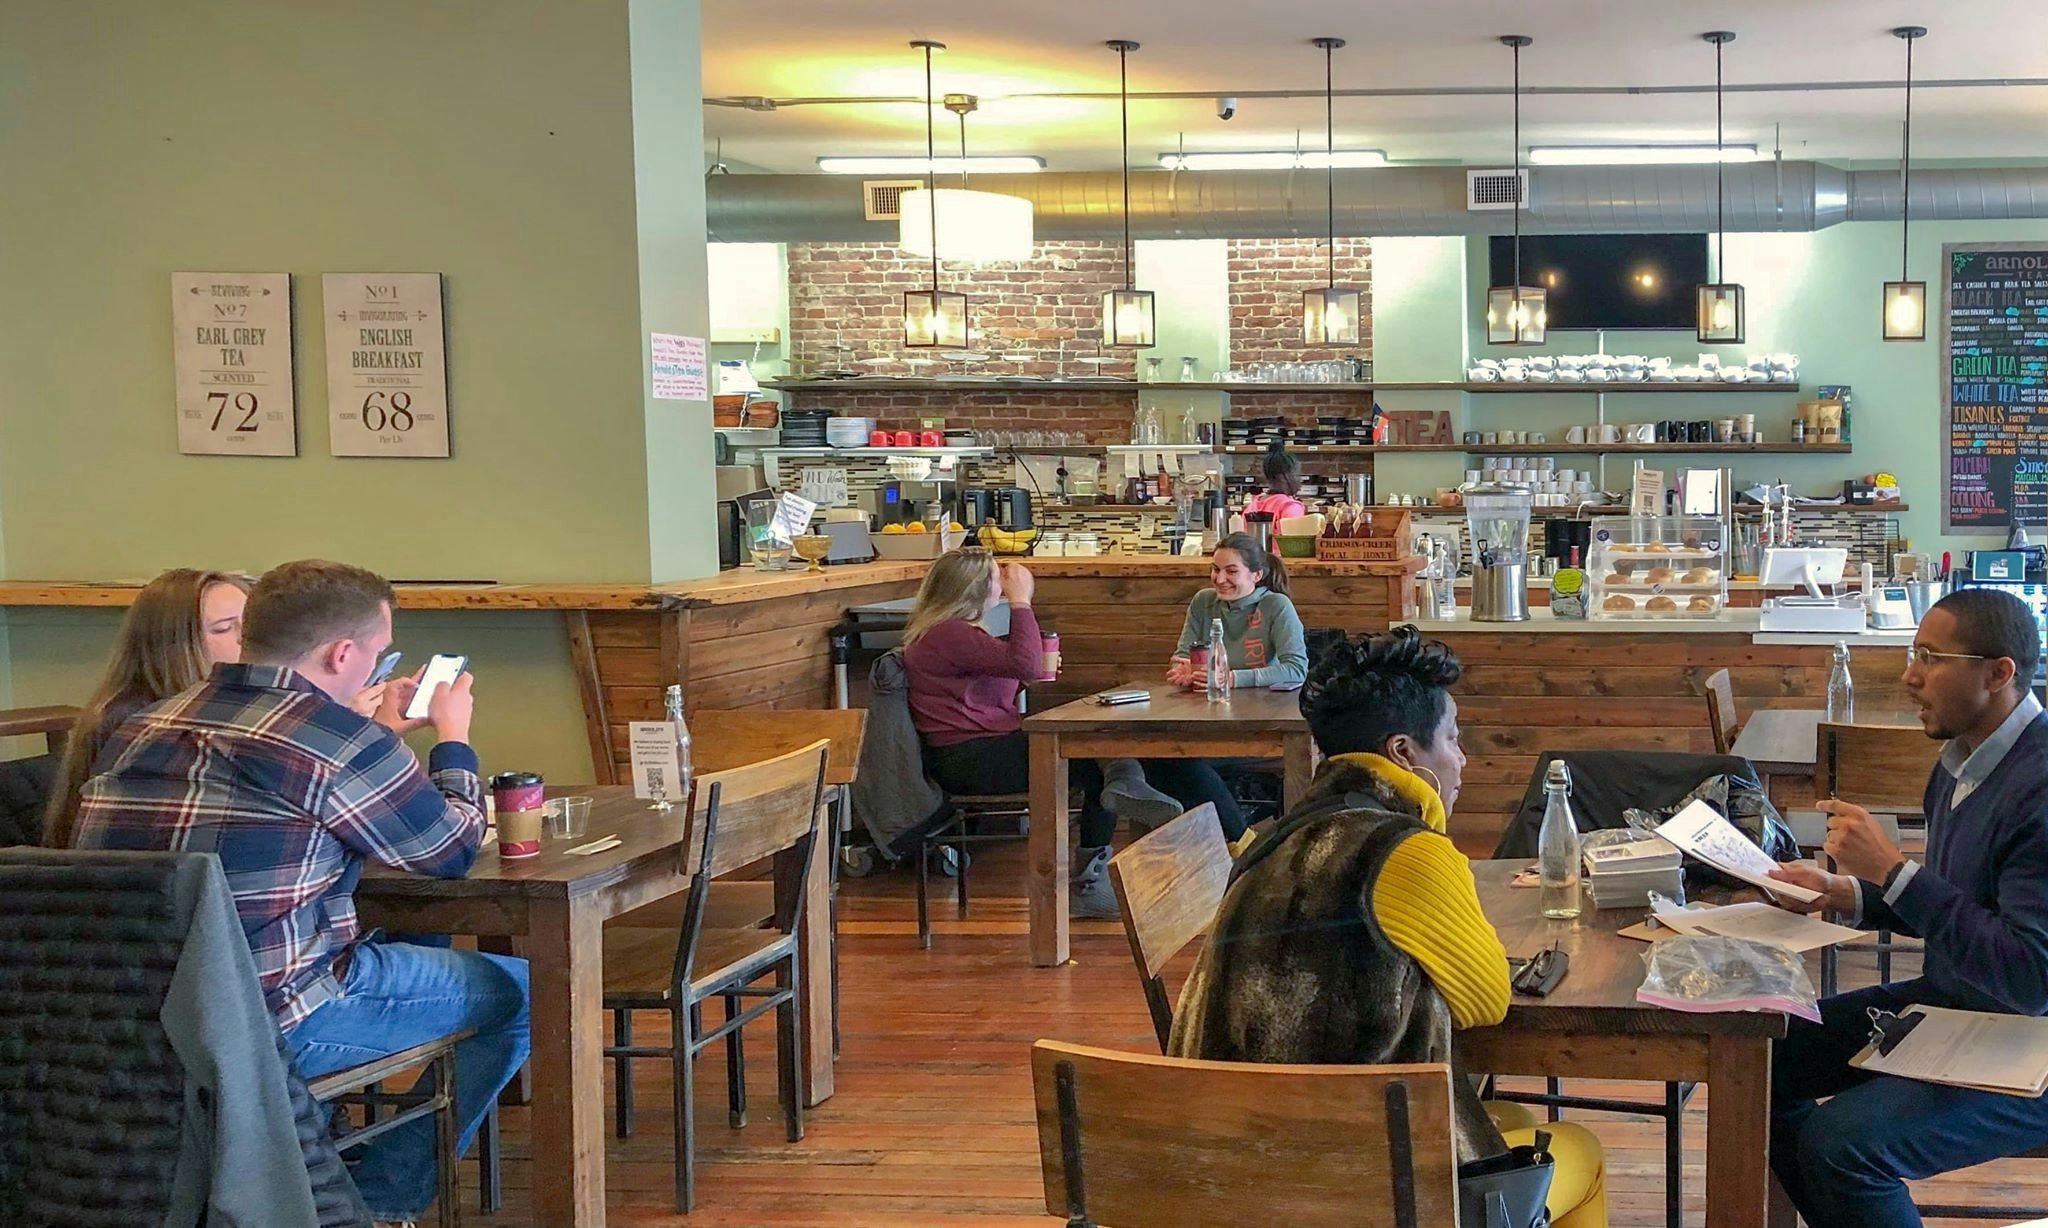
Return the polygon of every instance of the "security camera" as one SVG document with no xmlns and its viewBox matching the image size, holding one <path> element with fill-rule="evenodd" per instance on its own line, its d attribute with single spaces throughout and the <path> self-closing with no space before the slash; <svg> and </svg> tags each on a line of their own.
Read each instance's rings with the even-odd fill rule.
<svg viewBox="0 0 2048 1228">
<path fill-rule="evenodd" d="M 1217 116 L 1224 121 L 1231 121 L 1235 116 L 1238 109 L 1238 103 L 1235 97 L 1224 96 L 1217 99 Z"/>
</svg>

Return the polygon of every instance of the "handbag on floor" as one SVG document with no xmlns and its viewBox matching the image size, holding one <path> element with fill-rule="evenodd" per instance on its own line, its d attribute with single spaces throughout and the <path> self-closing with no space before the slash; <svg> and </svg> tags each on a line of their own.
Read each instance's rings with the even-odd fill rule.
<svg viewBox="0 0 2048 1228">
<path fill-rule="evenodd" d="M 1532 1144 L 1518 1145 L 1499 1155 L 1462 1163 L 1458 1166 L 1459 1228 L 1549 1228 L 1550 1222 L 1546 1201 L 1554 1173 L 1554 1162 L 1548 1150 L 1550 1133 L 1538 1130 Z"/>
</svg>

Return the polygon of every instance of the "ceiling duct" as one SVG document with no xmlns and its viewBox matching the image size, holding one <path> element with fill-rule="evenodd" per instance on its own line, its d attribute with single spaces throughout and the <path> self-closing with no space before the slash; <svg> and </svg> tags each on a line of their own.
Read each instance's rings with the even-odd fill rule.
<svg viewBox="0 0 2048 1228">
<path fill-rule="evenodd" d="M 1136 239 L 1320 237 L 1324 229 L 1323 174 L 1291 171 L 1158 172 L 1131 174 L 1131 234 Z M 1551 166 L 1529 171 L 1524 233 L 1607 233 L 1705 231 L 1714 225 L 1714 165 Z M 735 242 L 896 240 L 894 222 L 869 222 L 864 183 L 856 177 L 823 175 L 724 175 L 706 184 L 708 227 L 713 240 Z M 1899 177 L 1895 170 L 1845 171 L 1819 162 L 1785 161 L 1726 165 L 1726 229 L 1733 231 L 1812 231 L 1849 221 L 1895 220 L 1900 216 Z M 1468 208 L 1468 167 L 1444 166 L 1338 170 L 1336 229 L 1341 236 L 1505 234 L 1511 219 L 1507 213 Z M 2048 218 L 2048 167 L 1987 167 L 1920 171 L 1912 179 L 1914 217 L 1936 220 Z M 1031 200 L 1040 239 L 1120 238 L 1121 183 L 1116 172 L 1057 172 L 1039 175 L 977 175 L 976 187 Z"/>
</svg>

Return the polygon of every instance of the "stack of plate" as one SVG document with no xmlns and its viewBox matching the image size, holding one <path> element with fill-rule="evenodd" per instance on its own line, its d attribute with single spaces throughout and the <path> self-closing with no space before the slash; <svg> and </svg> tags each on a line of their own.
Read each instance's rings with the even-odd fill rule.
<svg viewBox="0 0 2048 1228">
<path fill-rule="evenodd" d="M 780 444 L 785 447 L 826 447 L 826 424 L 830 416 L 829 410 L 785 410 L 781 416 Z"/>
<path fill-rule="evenodd" d="M 824 421 L 824 442 L 835 448 L 854 448 L 867 446 L 870 433 L 875 429 L 876 419 L 864 417 L 832 417 Z"/>
<path fill-rule="evenodd" d="M 1648 906 L 1650 892 L 1682 900 L 1682 854 L 1677 847 L 1652 834 L 1631 829 L 1611 829 L 1586 834 L 1582 848 L 1586 887 L 1596 909 Z"/>
</svg>

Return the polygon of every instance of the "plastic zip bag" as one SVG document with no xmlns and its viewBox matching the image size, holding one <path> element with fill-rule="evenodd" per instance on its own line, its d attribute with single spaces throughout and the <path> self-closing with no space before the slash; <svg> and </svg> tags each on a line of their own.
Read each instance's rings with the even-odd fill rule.
<svg viewBox="0 0 2048 1228">
<path fill-rule="evenodd" d="M 1697 1012 L 1746 1011 L 1778 1011 L 1820 1023 L 1817 996 L 1801 957 L 1784 949 L 1746 939 L 1701 935 L 1684 935 L 1657 940 L 1645 956 L 1648 971 L 1636 997 L 1640 1002 L 1672 1009 Z"/>
</svg>

